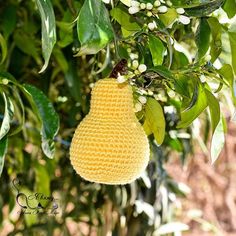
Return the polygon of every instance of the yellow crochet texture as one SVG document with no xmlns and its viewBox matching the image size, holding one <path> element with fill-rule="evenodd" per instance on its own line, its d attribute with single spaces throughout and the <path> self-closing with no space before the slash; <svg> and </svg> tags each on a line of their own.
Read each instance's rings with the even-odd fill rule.
<svg viewBox="0 0 236 236">
<path fill-rule="evenodd" d="M 120 84 L 114 79 L 103 79 L 96 82 L 92 91 L 90 112 L 78 126 L 73 137 L 70 152 L 70 157 L 73 167 L 78 174 L 88 181 L 107 184 L 126 184 L 133 181 L 140 176 L 147 166 L 149 159 L 149 143 L 142 127 L 138 121 L 133 111 L 133 99 L 131 86 L 126 83 Z"/>
</svg>

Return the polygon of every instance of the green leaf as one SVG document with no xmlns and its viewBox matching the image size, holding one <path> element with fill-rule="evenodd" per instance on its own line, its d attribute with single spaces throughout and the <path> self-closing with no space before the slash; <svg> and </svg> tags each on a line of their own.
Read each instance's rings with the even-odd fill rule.
<svg viewBox="0 0 236 236">
<path fill-rule="evenodd" d="M 7 42 L 7 40 L 9 36 L 14 30 L 16 25 L 17 17 L 17 7 L 13 5 L 8 5 L 1 14 L 2 16 L 2 28 L 3 34 Z"/>
<path fill-rule="evenodd" d="M 166 79 L 172 80 L 176 80 L 175 79 L 171 72 L 168 68 L 165 67 L 160 65 L 161 66 L 156 66 L 154 67 L 149 69 L 148 71 L 152 71 L 155 72 L 161 76 Z"/>
<path fill-rule="evenodd" d="M 145 117 L 144 128 L 148 135 L 149 133 L 150 135 L 150 130 L 154 135 L 155 139 L 158 145 L 161 145 L 164 139 L 165 135 L 165 125 L 166 127 L 165 118 L 163 112 L 163 110 L 161 106 L 156 100 L 152 98 L 148 98 L 145 109 Z"/>
<path fill-rule="evenodd" d="M 134 33 L 140 30 L 141 28 L 132 15 L 128 14 L 126 9 L 123 7 L 119 6 L 114 8 L 110 11 L 111 16 L 121 25 L 121 27 L 127 31 L 131 31 L 131 33 Z"/>
<path fill-rule="evenodd" d="M 207 106 L 208 105 L 206 96 L 205 92 L 202 87 L 203 86 L 199 85 L 197 101 L 196 102 L 190 109 L 185 109 L 185 110 L 181 112 L 181 117 L 180 121 L 177 126 L 177 128 L 185 128 L 189 126 L 201 113 Z"/>
<path fill-rule="evenodd" d="M 159 17 L 160 19 L 166 27 L 167 27 L 173 23 L 176 19 L 178 16 L 178 15 L 175 9 L 173 8 L 168 8 L 168 11 L 167 12 L 163 14 L 159 14 Z"/>
<path fill-rule="evenodd" d="M 232 62 L 232 66 L 234 70 L 234 73 L 236 73 L 236 24 L 235 24 L 231 26 L 228 32 L 230 42 L 231 50 Z"/>
<path fill-rule="evenodd" d="M 161 40 L 155 36 L 153 35 L 149 35 L 149 47 L 152 55 L 152 59 L 154 66 L 161 65 L 162 65 L 164 57 L 165 48 Z"/>
<path fill-rule="evenodd" d="M 224 118 L 221 118 L 217 126 L 216 127 L 215 131 L 212 137 L 211 146 L 211 160 L 212 164 L 216 161 L 224 146 L 225 141 L 224 130 L 223 121 L 222 119 Z"/>
<path fill-rule="evenodd" d="M 53 140 L 58 131 L 59 127 L 59 118 L 56 112 L 55 111 L 53 106 L 48 99 L 43 93 L 42 91 L 31 85 L 25 84 L 23 86 L 31 104 L 35 110 L 40 120 L 42 125 L 41 129 L 42 143 L 42 148 L 44 152 L 47 157 L 52 158 L 54 154 L 54 142 Z"/>
<path fill-rule="evenodd" d="M 9 97 L 8 98 L 4 92 L 2 93 L 4 100 L 5 104 L 5 108 L 3 121 L 0 129 L 0 140 L 9 132 L 10 128 L 10 123 L 13 117 L 14 113 L 14 107 L 12 102 Z"/>
<path fill-rule="evenodd" d="M 205 93 L 206 95 L 209 108 L 210 112 L 211 119 L 212 133 L 214 134 L 216 128 L 220 120 L 220 107 L 219 102 L 215 97 L 209 90 L 205 89 Z"/>
<path fill-rule="evenodd" d="M 107 10 L 104 4 L 101 0 L 86 0 L 80 11 L 79 16 L 77 23 L 78 38 L 81 44 L 81 48 L 77 56 L 88 54 L 95 54 L 107 45 L 114 37 L 112 28 Z"/>
<path fill-rule="evenodd" d="M 206 19 L 205 18 L 201 18 L 200 21 L 197 31 L 196 36 L 196 43 L 198 50 L 198 60 L 202 58 L 207 52 L 209 48 L 210 34 L 210 28 L 208 23 Z"/>
<path fill-rule="evenodd" d="M 236 94 L 235 94 L 236 92 L 234 90 L 234 75 L 233 70 L 231 66 L 232 65 L 226 64 L 224 64 L 218 71 L 219 74 L 223 76 L 228 83 L 230 87 L 233 99 L 234 98 L 236 98 Z"/>
<path fill-rule="evenodd" d="M 36 186 L 37 192 L 42 193 L 46 196 L 50 196 L 50 180 L 46 167 L 40 164 L 39 163 L 37 160 L 34 164 L 35 170 L 36 182 Z M 46 205 L 44 204 L 49 202 L 48 201 L 44 201 L 43 203 L 45 203 L 42 205 Z"/>
<path fill-rule="evenodd" d="M 47 68 L 49 61 L 54 45 L 56 42 L 56 27 L 54 11 L 50 0 L 36 0 L 36 3 L 40 13 L 42 26 L 42 49 L 43 57 L 45 61 L 44 64 L 39 73 L 42 73 Z"/>
<path fill-rule="evenodd" d="M 7 151 L 8 143 L 8 138 L 5 136 L 4 138 L 0 140 L 0 178 L 3 170 L 4 165 L 5 157 Z"/>
<path fill-rule="evenodd" d="M 32 56 L 35 60 L 37 64 L 41 64 L 41 60 L 38 54 L 38 51 L 35 40 L 32 40 L 32 38 L 26 34 L 22 32 L 19 31 L 15 31 L 14 36 L 14 41 L 17 47 L 23 52 L 28 55 Z"/>
<path fill-rule="evenodd" d="M 228 14 L 227 15 L 230 19 L 234 17 L 236 14 L 236 1 L 234 0 L 226 0 L 223 6 L 224 11 Z"/>
<path fill-rule="evenodd" d="M 211 17 L 207 19 L 208 24 L 209 24 L 212 36 L 211 45 L 210 53 L 211 57 L 211 61 L 212 63 L 217 59 L 220 54 L 222 50 L 222 44 L 221 35 L 222 29 L 221 25 L 218 20 L 218 19 L 214 17 Z"/>
<path fill-rule="evenodd" d="M 7 54 L 7 45 L 5 40 L 1 33 L 0 34 L 0 42 L 1 52 L 0 57 L 1 55 L 0 64 L 0 65 L 5 61 Z"/>
</svg>

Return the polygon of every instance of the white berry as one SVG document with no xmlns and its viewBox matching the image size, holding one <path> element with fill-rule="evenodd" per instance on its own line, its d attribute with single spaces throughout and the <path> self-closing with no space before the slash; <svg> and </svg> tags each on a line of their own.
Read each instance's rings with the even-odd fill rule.
<svg viewBox="0 0 236 236">
<path fill-rule="evenodd" d="M 184 14 L 185 12 L 186 11 L 182 8 L 177 8 L 176 11 L 178 14 Z"/>
<path fill-rule="evenodd" d="M 151 3 L 147 3 L 146 6 L 147 11 L 148 10 L 152 10 L 153 9 L 153 5 Z"/>
<path fill-rule="evenodd" d="M 156 0 L 154 3 L 155 8 L 156 7 L 159 7 L 161 4 L 162 3 L 158 0 Z"/>
<path fill-rule="evenodd" d="M 141 3 L 140 5 L 140 9 L 144 10 L 145 8 L 146 10 L 146 4 L 145 3 Z"/>
</svg>

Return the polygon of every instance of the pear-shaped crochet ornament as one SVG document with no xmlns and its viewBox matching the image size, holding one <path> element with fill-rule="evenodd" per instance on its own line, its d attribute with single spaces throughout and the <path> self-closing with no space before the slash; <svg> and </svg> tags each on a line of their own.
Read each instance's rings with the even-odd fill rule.
<svg viewBox="0 0 236 236">
<path fill-rule="evenodd" d="M 70 152 L 70 156 L 71 162 L 76 172 L 85 179 L 92 182 L 107 184 L 126 184 L 131 182 L 138 178 L 145 169 L 148 163 L 149 157 L 149 143 L 142 127 L 135 116 L 133 109 L 133 99 L 131 86 L 126 83 L 120 84 L 114 79 L 109 78 L 100 80 L 96 83 L 92 91 L 90 112 L 78 126 L 73 137 Z"/>
</svg>

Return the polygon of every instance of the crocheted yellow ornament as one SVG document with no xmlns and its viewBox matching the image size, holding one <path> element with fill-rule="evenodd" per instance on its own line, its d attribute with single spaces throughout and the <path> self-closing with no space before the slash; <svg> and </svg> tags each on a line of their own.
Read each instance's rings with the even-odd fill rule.
<svg viewBox="0 0 236 236">
<path fill-rule="evenodd" d="M 138 178 L 145 169 L 148 163 L 149 157 L 149 143 L 142 127 L 138 121 L 133 111 L 133 100 L 131 87 L 126 83 L 120 84 L 114 79 L 109 78 L 97 81 L 92 91 L 90 112 L 78 126 L 73 137 L 70 152 L 70 157 L 73 167 L 77 173 L 85 179 L 94 182 L 108 184 L 126 184 L 131 182 Z"/>
</svg>

